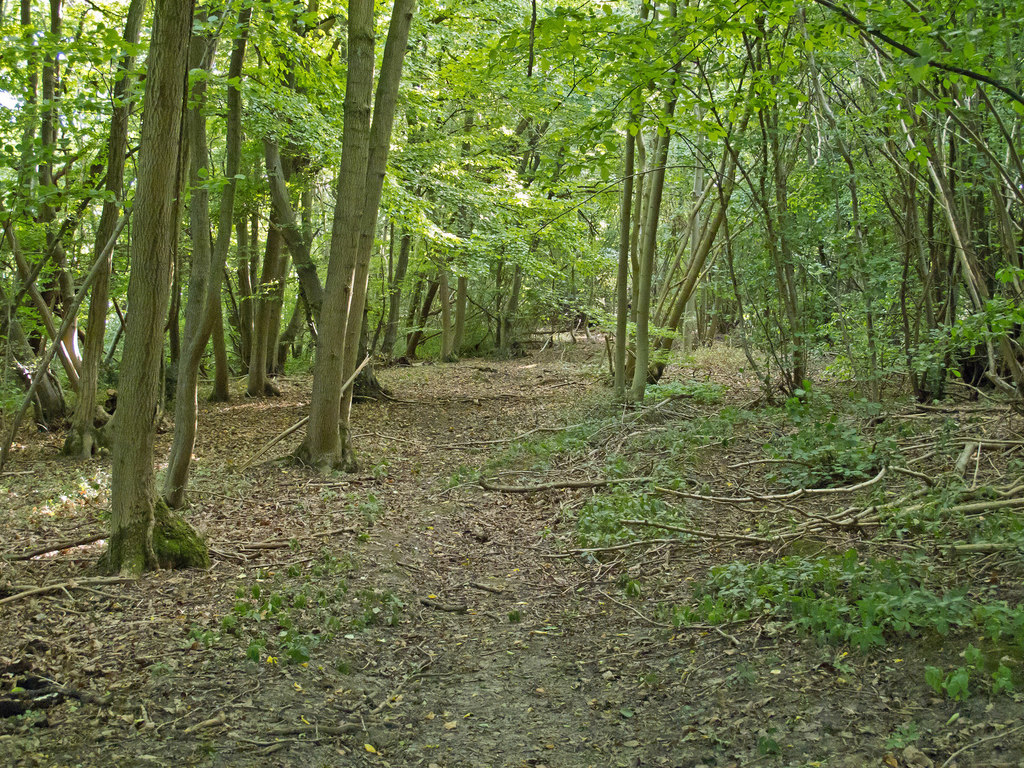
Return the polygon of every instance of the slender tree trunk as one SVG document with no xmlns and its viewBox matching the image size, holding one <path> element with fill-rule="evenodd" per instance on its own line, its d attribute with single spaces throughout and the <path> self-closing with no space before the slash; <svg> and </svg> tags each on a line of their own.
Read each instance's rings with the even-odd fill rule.
<svg viewBox="0 0 1024 768">
<path fill-rule="evenodd" d="M 649 334 L 651 279 L 655 258 L 657 235 L 671 133 L 666 127 L 663 135 L 658 137 L 651 161 L 653 169 L 650 181 L 650 197 L 644 229 L 643 243 L 639 256 L 639 276 L 634 301 L 636 305 L 636 356 L 629 398 L 631 402 L 642 402 L 646 389 L 650 351 Z M 673 95 L 667 99 L 664 113 L 670 119 L 674 111 L 677 98 Z"/>
<path fill-rule="evenodd" d="M 197 428 L 198 406 L 198 374 L 207 339 L 203 331 L 205 306 L 213 256 L 209 210 L 209 163 L 205 115 L 207 78 L 203 75 L 194 82 L 188 99 L 190 106 L 186 114 L 185 133 L 190 161 L 189 180 L 191 191 L 189 208 L 192 254 L 185 311 L 184 346 L 177 373 L 174 402 L 174 436 L 163 485 L 163 500 L 171 509 L 184 506 L 187 479 Z M 215 54 L 215 42 L 199 34 L 191 37 L 190 71 L 208 74 Z"/>
<path fill-rule="evenodd" d="M 373 85 L 374 43 L 373 0 L 350 0 L 348 11 L 348 64 L 344 109 L 344 135 L 331 240 L 331 249 L 317 344 L 310 411 L 306 437 L 295 453 L 299 461 L 323 469 L 344 467 L 343 444 L 339 426 L 341 387 L 344 381 L 346 326 L 352 311 L 353 280 L 358 253 L 361 221 L 366 188 L 370 135 L 370 99 Z"/>
<path fill-rule="evenodd" d="M 133 576 L 158 567 L 209 566 L 209 557 L 204 543 L 187 523 L 175 517 L 156 497 L 154 470 L 154 447 L 163 345 L 162 341 L 177 228 L 180 144 L 189 35 L 192 21 L 191 1 L 157 0 L 147 70 L 147 80 L 138 163 L 138 181 L 133 212 L 135 233 L 128 290 L 130 310 L 127 315 L 112 463 L 111 500 L 111 535 L 104 559 L 109 570 Z"/>
<path fill-rule="evenodd" d="M 624 163 L 624 183 L 620 202 L 619 243 L 616 288 L 616 324 L 613 377 L 614 400 L 622 402 L 625 398 L 626 358 L 629 312 L 628 290 L 629 268 L 629 249 L 631 230 L 631 213 L 633 202 L 635 151 L 636 142 L 631 127 L 627 127 Z"/>
<path fill-rule="evenodd" d="M 247 396 L 252 397 L 275 396 L 280 394 L 267 377 L 269 350 L 269 337 L 271 326 L 271 313 L 273 300 L 274 284 L 278 274 L 283 241 L 281 230 L 276 223 L 276 211 L 272 211 L 266 240 L 259 294 L 255 301 L 255 317 L 249 363 L 247 387 Z"/>
<path fill-rule="evenodd" d="M 277 143 L 269 139 L 264 139 L 264 146 L 271 197 L 281 227 L 283 239 L 294 261 L 300 284 L 314 317 L 319 318 L 324 300 L 324 288 L 321 283 L 310 253 L 312 242 L 305 235 L 292 207 L 286 183 L 289 173 L 281 157 Z"/>
<path fill-rule="evenodd" d="M 515 325 L 522 284 L 522 270 L 521 265 L 517 263 L 514 268 L 511 288 L 507 299 L 502 308 L 499 321 L 500 329 L 500 337 L 499 350 L 503 357 L 510 357 L 514 355 L 517 342 L 515 331 Z"/>
<path fill-rule="evenodd" d="M 100 273 L 91 289 L 84 354 L 75 411 L 63 448 L 65 454 L 87 459 L 108 442 L 101 429 L 110 416 L 96 403 L 100 367 L 104 354 L 104 340 L 108 307 L 111 254 L 107 268 Z M 94 253 L 98 255 L 106 245 L 117 224 L 123 195 L 123 184 L 130 104 L 129 92 L 134 80 L 130 74 L 134 66 L 135 56 L 130 52 L 124 55 L 118 64 L 113 92 L 114 106 L 107 146 L 107 172 L 104 186 L 110 197 L 104 202 L 95 238 Z M 128 10 L 123 38 L 130 48 L 138 43 L 147 0 L 132 0 Z"/>
<path fill-rule="evenodd" d="M 407 273 L 412 241 L 412 236 L 406 232 L 401 239 L 398 258 L 389 288 L 388 309 L 388 317 L 381 349 L 385 360 L 390 361 L 393 355 L 396 342 L 401 309 L 402 289 Z"/>
<path fill-rule="evenodd" d="M 290 260 L 289 255 L 286 251 L 281 257 L 270 309 L 270 320 L 267 339 L 267 363 L 269 376 L 277 376 L 284 372 L 278 365 L 278 350 L 280 342 L 282 314 L 283 313 L 285 285 L 290 271 Z"/>
<path fill-rule="evenodd" d="M 423 301 L 416 327 L 412 331 L 407 340 L 406 348 L 404 356 L 411 360 L 415 358 L 416 354 L 416 350 L 423 336 L 426 323 L 429 317 L 431 308 L 439 286 L 439 281 L 435 280 L 428 281 L 427 291 Z"/>
<path fill-rule="evenodd" d="M 301 292 L 296 298 L 289 322 L 285 329 L 284 333 L 280 335 L 276 350 L 275 370 L 279 375 L 284 373 L 289 350 L 296 341 L 304 326 L 306 318 Z"/>
<path fill-rule="evenodd" d="M 238 219 L 236 226 L 236 236 L 237 258 L 236 273 L 238 281 L 239 348 L 239 356 L 246 374 L 248 371 L 254 332 L 254 323 L 255 317 L 253 287 L 250 277 L 251 271 L 249 240 L 247 218 L 243 216 Z"/>
<path fill-rule="evenodd" d="M 32 363 L 34 354 L 24 331 L 16 315 L 8 310 L 0 319 L 0 335 L 6 338 L 9 360 L 18 381 L 27 391 L 33 384 L 34 367 Z M 56 377 L 47 369 L 43 375 L 44 379 L 36 385 L 36 393 L 33 404 L 36 423 L 42 429 L 53 431 L 62 426 L 67 414 L 67 408 L 63 392 Z M 0 305 L 6 309 L 11 306 L 1 284 L 0 287 Z"/>
<path fill-rule="evenodd" d="M 455 358 L 461 356 L 465 333 L 465 325 L 468 300 L 468 278 L 460 275 L 457 279 L 456 293 L 455 316 L 452 345 Z"/>
<path fill-rule="evenodd" d="M 442 340 L 440 358 L 442 362 L 451 362 L 453 358 L 453 336 L 451 320 L 451 305 L 447 271 L 446 266 L 442 264 L 439 269 L 439 291 L 441 306 L 441 336 Z"/>
<path fill-rule="evenodd" d="M 211 335 L 215 364 L 212 390 L 209 398 L 209 402 L 226 402 L 230 399 L 229 384 L 229 376 L 230 372 L 227 353 L 223 315 L 223 306 L 218 302 L 212 309 L 213 313 L 213 326 Z"/>
<path fill-rule="evenodd" d="M 381 70 L 374 99 L 373 117 L 368 143 L 369 147 L 363 205 L 356 261 L 353 271 L 351 301 L 345 333 L 343 378 L 354 376 L 359 363 L 359 341 L 362 336 L 371 257 L 375 238 L 379 210 L 401 77 L 416 0 L 395 0 L 382 59 Z M 340 432 L 343 465 L 351 469 L 356 469 L 355 455 L 352 448 L 350 422 L 353 388 L 349 388 L 340 393 Z"/>
<path fill-rule="evenodd" d="M 45 298 L 32 278 L 32 270 L 21 249 L 19 240 L 13 226 L 8 220 L 5 224 L 5 232 L 21 279 L 25 281 L 25 289 L 39 314 L 50 342 L 57 345 L 57 354 L 73 389 L 77 389 L 79 378 L 78 370 L 73 356 L 64 339 L 57 339 L 57 326 Z"/>
</svg>

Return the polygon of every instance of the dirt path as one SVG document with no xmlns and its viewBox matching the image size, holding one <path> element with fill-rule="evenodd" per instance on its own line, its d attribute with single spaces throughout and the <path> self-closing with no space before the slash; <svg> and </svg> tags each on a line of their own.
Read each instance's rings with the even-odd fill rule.
<svg viewBox="0 0 1024 768">
<path fill-rule="evenodd" d="M 0 765 L 393 766 L 843 766 L 880 765 L 902 746 L 890 737 L 902 724 L 949 718 L 953 705 L 928 701 L 895 653 L 859 665 L 854 680 L 834 650 L 753 628 L 672 630 L 623 592 L 622 581 L 636 576 L 619 563 L 561 556 L 572 527 L 563 510 L 577 505 L 592 491 L 559 491 L 538 495 L 487 493 L 475 481 L 483 466 L 530 429 L 553 429 L 607 395 L 558 350 L 533 360 L 392 369 L 381 377 L 404 402 L 360 404 L 355 417 L 364 470 L 360 475 L 323 478 L 273 461 L 239 471 L 242 461 L 304 414 L 307 381 L 284 382 L 284 399 L 209 406 L 203 413 L 192 518 L 209 536 L 216 562 L 210 572 L 158 573 L 138 584 L 87 585 L 0 606 L 0 680 L 6 688 L 28 676 L 57 683 L 59 703 L 44 711 L 0 719 Z M 10 509 L 3 523 L 23 550 L 103 529 L 103 468 L 63 463 L 44 442 L 26 449 L 16 467 L 32 466 L 37 474 L 3 477 Z M 47 559 L 0 565 L 0 599 L 26 586 L 88 576 L 98 552 L 94 544 Z M 982 719 L 982 703 L 957 706 L 959 729 Z M 533 460 L 528 451 L 508 459 L 526 467 Z M 692 565 L 699 574 L 706 553 L 697 552 Z M 581 347 L 571 354 L 601 354 Z"/>
</svg>

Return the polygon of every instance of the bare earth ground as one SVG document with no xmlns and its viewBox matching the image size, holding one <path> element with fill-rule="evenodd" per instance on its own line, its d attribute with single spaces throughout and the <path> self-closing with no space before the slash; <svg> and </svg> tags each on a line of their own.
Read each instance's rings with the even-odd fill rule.
<svg viewBox="0 0 1024 768">
<path fill-rule="evenodd" d="M 573 556 L 573 513 L 595 490 L 557 490 L 533 494 L 485 492 L 475 481 L 482 467 L 532 429 L 529 440 L 602 409 L 609 391 L 598 383 L 604 348 L 596 343 L 555 347 L 529 359 L 393 368 L 379 373 L 399 402 L 359 404 L 354 419 L 364 471 L 324 478 L 272 459 L 295 447 L 295 434 L 248 468 L 243 465 L 256 451 L 306 414 L 308 380 L 285 379 L 282 398 L 203 406 L 189 519 L 206 534 L 215 555 L 210 571 L 160 572 L 134 583 L 92 581 L 100 543 L 0 564 L 0 601 L 36 586 L 62 584 L 61 588 L 0 603 L 0 692 L 51 685 L 51 706 L 0 719 L 0 766 L 551 766 L 928 766 L 1024 766 L 1020 697 L 976 695 L 961 703 L 939 698 L 922 681 L 922 646 L 908 644 L 861 656 L 839 652 L 757 621 L 735 626 L 673 628 L 653 616 L 657 599 L 687 600 L 689 582 L 703 578 L 710 566 L 744 554 L 732 542 Z M 7 556 L 99 535 L 105 531 L 107 463 L 71 463 L 57 456 L 59 440 L 26 433 L 0 483 L 0 522 Z M 721 486 L 758 479 L 724 467 L 759 449 L 764 437 L 752 433 L 727 447 L 710 435 L 696 466 L 698 479 Z M 571 466 L 543 467 L 526 482 L 602 477 L 603 460 L 596 448 L 578 453 Z M 757 396 L 752 378 L 724 370 L 729 402 L 747 404 Z M 488 475 L 532 468 L 529 451 L 487 468 Z M 708 511 L 705 526 L 736 529 L 736 511 Z M 1004 416 L 998 428 L 1020 433 L 1020 418 Z M 624 592 L 622 580 L 645 584 L 641 595 Z"/>
</svg>

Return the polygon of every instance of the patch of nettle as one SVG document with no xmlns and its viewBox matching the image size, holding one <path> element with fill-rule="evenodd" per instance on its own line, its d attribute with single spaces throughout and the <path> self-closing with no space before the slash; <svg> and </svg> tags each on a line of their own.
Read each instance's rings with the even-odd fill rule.
<svg viewBox="0 0 1024 768">
<path fill-rule="evenodd" d="M 1020 677 L 1024 645 L 1024 608 L 1003 601 L 970 595 L 963 589 L 942 589 L 935 564 L 920 558 L 902 560 L 863 558 L 853 549 L 842 554 L 813 557 L 785 557 L 773 562 L 757 563 L 735 562 L 712 569 L 709 578 L 698 588 L 696 605 L 670 611 L 668 617 L 678 624 L 697 622 L 720 624 L 763 617 L 785 623 L 788 628 L 810 634 L 823 643 L 846 644 L 866 652 L 902 637 L 944 637 L 956 633 L 970 633 L 981 638 L 982 649 L 969 644 L 962 654 L 964 664 L 948 671 L 933 667 L 926 668 L 926 680 L 937 691 L 958 699 L 969 694 L 970 680 L 981 681 L 995 693 L 1012 690 Z"/>
</svg>

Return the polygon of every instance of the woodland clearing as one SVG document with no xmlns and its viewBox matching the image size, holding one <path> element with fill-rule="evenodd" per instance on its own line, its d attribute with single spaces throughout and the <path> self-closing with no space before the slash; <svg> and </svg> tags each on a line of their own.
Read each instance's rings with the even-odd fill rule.
<svg viewBox="0 0 1024 768">
<path fill-rule="evenodd" d="M 5 542 L 0 577 L 0 764 L 16 766 L 700 766 L 1021 766 L 1024 753 L 1019 659 L 999 632 L 987 639 L 954 601 L 1018 608 L 1022 590 L 1017 489 L 1023 419 L 999 403 L 951 399 L 934 407 L 899 402 L 839 424 L 826 435 L 839 446 L 829 465 L 844 476 L 814 476 L 823 421 L 766 404 L 737 351 L 720 346 L 687 357 L 639 408 L 611 410 L 603 381 L 604 345 L 597 341 L 555 345 L 527 358 L 394 367 L 378 372 L 397 400 L 359 403 L 353 417 L 362 471 L 325 477 L 277 460 L 302 438 L 292 434 L 248 467 L 248 459 L 307 412 L 308 378 L 278 378 L 283 397 L 203 405 L 188 520 L 207 537 L 214 565 L 207 571 L 158 571 L 136 581 L 95 578 L 106 524 L 109 464 L 60 458 L 60 436 L 23 432 L 0 486 Z M 838 598 L 869 580 L 866 568 L 885 562 L 896 584 L 914 564 L 902 604 L 867 615 L 862 597 L 850 619 Z M 804 582 L 834 613 L 820 620 L 789 602 L 773 601 L 773 588 L 786 579 Z M 913 608 L 926 586 L 947 606 L 934 627 L 935 605 Z M 887 445 L 881 473 L 847 461 L 874 457 Z M 981 540 L 1003 521 L 1011 534 L 997 547 Z M 847 395 L 840 383 L 824 384 L 835 406 Z M 742 597 L 742 562 L 756 601 Z"/>
</svg>

